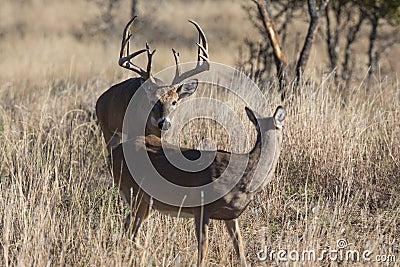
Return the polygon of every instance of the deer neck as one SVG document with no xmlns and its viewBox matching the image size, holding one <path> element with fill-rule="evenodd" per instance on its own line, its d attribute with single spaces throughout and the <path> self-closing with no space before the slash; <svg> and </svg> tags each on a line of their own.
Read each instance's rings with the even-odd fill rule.
<svg viewBox="0 0 400 267">
<path fill-rule="evenodd" d="M 255 193 L 262 189 L 270 179 L 271 173 L 273 173 L 275 169 L 277 161 L 277 156 L 279 153 L 279 146 L 276 129 L 272 117 L 267 119 L 260 119 L 259 122 L 261 130 L 258 133 L 256 142 L 253 148 L 249 153 L 249 158 L 245 173 L 243 176 L 243 184 L 247 192 L 251 193 Z"/>
</svg>

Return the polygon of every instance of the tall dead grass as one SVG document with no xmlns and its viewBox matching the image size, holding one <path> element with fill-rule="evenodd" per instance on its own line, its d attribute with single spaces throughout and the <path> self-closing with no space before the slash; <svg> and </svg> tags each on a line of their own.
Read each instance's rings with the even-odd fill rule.
<svg viewBox="0 0 400 267">
<path fill-rule="evenodd" d="M 4 266 L 17 265 L 75 265 L 126 266 L 192 264 L 196 262 L 195 234 L 191 220 L 171 218 L 155 212 L 144 225 L 139 236 L 141 246 L 136 248 L 123 233 L 123 220 L 127 211 L 120 201 L 109 174 L 103 140 L 93 112 L 96 97 L 103 87 L 94 81 L 82 83 L 67 81 L 48 81 L 46 86 L 39 88 L 31 87 L 28 83 L 25 88 L 8 87 L 1 90 L 0 129 L 0 245 L 0 264 Z M 319 252 L 328 247 L 335 249 L 337 239 L 344 238 L 349 242 L 349 248 L 373 251 L 374 255 L 385 254 L 398 256 L 399 250 L 399 150 L 399 89 L 396 81 L 384 81 L 368 93 L 358 87 L 351 88 L 345 97 L 335 89 L 334 83 L 329 79 L 307 85 L 309 90 L 285 108 L 288 112 L 283 148 L 275 178 L 255 200 L 240 218 L 249 261 L 259 264 L 256 253 L 265 247 L 276 250 L 280 248 L 291 250 L 314 249 Z M 208 265 L 237 265 L 232 245 L 220 222 L 212 222 Z M 196 146 L 192 141 L 214 132 L 208 130 L 195 136 L 187 136 L 186 143 Z M 269 258 L 264 264 L 268 265 L 278 260 Z M 327 264 L 330 260 L 326 258 L 319 264 Z"/>
</svg>

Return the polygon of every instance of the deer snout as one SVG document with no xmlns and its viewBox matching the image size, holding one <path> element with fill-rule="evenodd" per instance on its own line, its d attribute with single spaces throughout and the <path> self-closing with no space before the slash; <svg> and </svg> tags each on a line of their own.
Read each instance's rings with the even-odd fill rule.
<svg viewBox="0 0 400 267">
<path fill-rule="evenodd" d="M 160 130 L 164 130 L 165 131 L 169 129 L 171 125 L 171 122 L 169 118 L 160 118 L 158 121 L 158 126 Z"/>
</svg>

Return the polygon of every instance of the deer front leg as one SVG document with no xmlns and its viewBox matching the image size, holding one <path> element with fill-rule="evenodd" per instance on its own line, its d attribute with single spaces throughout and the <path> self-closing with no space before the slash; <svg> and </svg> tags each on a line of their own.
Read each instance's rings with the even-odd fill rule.
<svg viewBox="0 0 400 267">
<path fill-rule="evenodd" d="M 207 252 L 208 244 L 208 229 L 209 217 L 205 214 L 199 211 L 195 216 L 195 221 L 196 235 L 198 242 L 198 260 L 197 265 L 200 266 L 205 266 L 205 261 Z"/>
<path fill-rule="evenodd" d="M 234 220 L 226 220 L 225 223 L 229 234 L 233 242 L 234 247 L 237 254 L 240 260 L 242 266 L 247 266 L 246 257 L 240 232 L 238 221 L 237 219 L 232 219 Z"/>
</svg>

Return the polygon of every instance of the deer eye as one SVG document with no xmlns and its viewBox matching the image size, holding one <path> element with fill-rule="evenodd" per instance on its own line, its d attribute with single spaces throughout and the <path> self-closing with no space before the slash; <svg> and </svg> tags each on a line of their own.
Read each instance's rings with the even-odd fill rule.
<svg viewBox="0 0 400 267">
<path fill-rule="evenodd" d="M 172 104 L 174 107 L 177 103 L 177 101 L 173 101 Z"/>
</svg>

